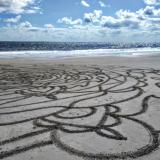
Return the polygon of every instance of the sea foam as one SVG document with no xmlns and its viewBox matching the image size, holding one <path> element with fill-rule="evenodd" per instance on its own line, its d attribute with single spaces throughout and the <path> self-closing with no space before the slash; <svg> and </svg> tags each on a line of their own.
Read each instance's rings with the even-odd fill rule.
<svg viewBox="0 0 160 160">
<path fill-rule="evenodd" d="M 86 57 L 105 56 L 113 56 L 128 57 L 147 56 L 149 56 L 160 55 L 160 48 L 133 48 L 131 49 L 97 49 L 79 50 L 61 51 L 57 50 L 49 51 L 42 50 L 34 51 L 36 50 L 22 51 L 1 51 L 0 54 L 0 58 L 55 58 L 53 59 L 60 58 L 67 58 Z"/>
</svg>

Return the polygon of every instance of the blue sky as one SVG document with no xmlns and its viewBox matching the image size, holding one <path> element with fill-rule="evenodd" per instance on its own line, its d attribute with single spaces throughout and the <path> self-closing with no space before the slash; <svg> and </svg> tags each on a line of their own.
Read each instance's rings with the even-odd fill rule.
<svg viewBox="0 0 160 160">
<path fill-rule="evenodd" d="M 160 0 L 57 0 L 0 0 L 0 40 L 23 41 L 76 41 L 121 42 L 135 42 L 140 41 L 144 42 L 153 41 L 160 41 Z"/>
</svg>

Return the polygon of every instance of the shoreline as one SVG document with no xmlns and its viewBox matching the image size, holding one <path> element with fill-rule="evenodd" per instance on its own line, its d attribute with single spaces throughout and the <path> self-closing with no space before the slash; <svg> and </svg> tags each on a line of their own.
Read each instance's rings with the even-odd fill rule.
<svg viewBox="0 0 160 160">
<path fill-rule="evenodd" d="M 8 58 L 0 59 L 0 63 L 5 64 L 9 63 L 14 64 L 31 64 L 38 63 L 42 64 L 47 63 L 51 65 L 52 64 L 69 64 L 76 65 L 74 64 L 81 65 L 95 65 L 93 64 L 102 65 L 125 65 L 135 67 L 147 67 L 160 68 L 160 55 L 152 55 L 148 56 L 144 56 L 132 57 L 112 56 L 97 56 L 91 57 L 93 56 L 83 57 L 76 57 L 58 58 L 39 58 L 35 57 L 23 58 L 25 57 L 9 59 Z"/>
<path fill-rule="evenodd" d="M 0 58 L 6 59 L 23 58 L 37 58 L 42 59 L 40 58 L 49 59 L 47 58 L 54 59 L 61 59 L 72 58 L 91 57 L 105 57 L 103 56 L 110 57 L 129 57 L 154 56 L 158 56 L 160 53 L 160 48 L 129 48 L 125 49 L 99 49 L 73 50 L 28 50 L 10 51 L 0 51 Z"/>
</svg>

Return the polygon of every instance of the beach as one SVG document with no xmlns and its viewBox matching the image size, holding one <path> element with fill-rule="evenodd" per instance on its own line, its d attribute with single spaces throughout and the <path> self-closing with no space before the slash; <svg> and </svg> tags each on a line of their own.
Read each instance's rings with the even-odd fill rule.
<svg viewBox="0 0 160 160">
<path fill-rule="evenodd" d="M 0 159 L 11 160 L 106 160 L 123 159 L 130 160 L 134 159 L 139 160 L 158 160 L 160 156 L 159 142 L 160 128 L 159 122 L 160 120 L 160 55 L 151 55 L 149 56 L 141 56 L 129 57 L 117 56 L 75 57 L 69 58 L 25 57 L 4 58 L 0 60 Z"/>
</svg>

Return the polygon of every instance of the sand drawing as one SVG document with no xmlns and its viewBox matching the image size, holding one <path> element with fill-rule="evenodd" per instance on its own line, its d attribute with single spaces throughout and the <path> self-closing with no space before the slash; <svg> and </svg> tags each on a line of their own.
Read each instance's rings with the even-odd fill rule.
<svg viewBox="0 0 160 160">
<path fill-rule="evenodd" d="M 0 128 L 1 132 L 0 137 L 0 159 L 4 159 L 10 157 L 41 147 L 45 147 L 54 145 L 61 151 L 71 155 L 86 159 L 119 159 L 136 158 L 150 154 L 156 150 L 160 145 L 159 139 L 160 129 L 149 120 L 144 118 L 144 116 L 149 117 L 151 109 L 153 109 L 152 104 L 160 100 L 160 75 L 160 70 L 149 68 L 138 69 L 124 66 L 103 66 L 53 65 L 0 65 Z M 155 115 L 159 116 L 158 111 Z"/>
</svg>

